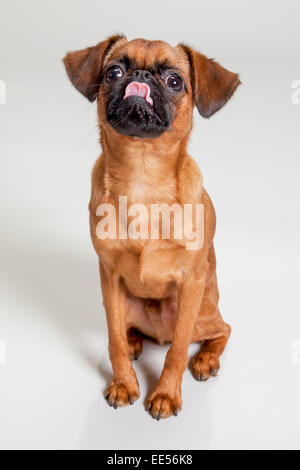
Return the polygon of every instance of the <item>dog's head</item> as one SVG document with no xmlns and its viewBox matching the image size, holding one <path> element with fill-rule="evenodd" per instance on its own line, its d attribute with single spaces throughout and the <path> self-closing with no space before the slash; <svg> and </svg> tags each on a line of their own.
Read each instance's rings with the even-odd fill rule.
<svg viewBox="0 0 300 470">
<path fill-rule="evenodd" d="M 240 82 L 238 75 L 227 70 L 217 63 L 183 44 L 173 47 L 163 41 L 150 41 L 139 39 L 128 42 L 124 36 L 114 36 L 92 47 L 79 51 L 68 53 L 63 60 L 69 77 L 74 86 L 90 101 L 98 100 L 99 121 L 120 134 L 141 138 L 155 138 L 170 132 L 174 138 L 183 139 L 191 128 L 193 107 L 196 105 L 201 115 L 207 118 L 223 107 L 233 94 Z"/>
</svg>

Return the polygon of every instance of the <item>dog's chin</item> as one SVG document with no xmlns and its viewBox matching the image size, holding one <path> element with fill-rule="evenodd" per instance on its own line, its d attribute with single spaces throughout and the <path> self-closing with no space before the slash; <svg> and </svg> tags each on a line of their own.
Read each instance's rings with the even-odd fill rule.
<svg viewBox="0 0 300 470">
<path fill-rule="evenodd" d="M 163 109 L 158 113 L 153 106 L 147 102 L 144 98 L 137 96 L 131 96 L 125 99 L 114 100 L 107 106 L 106 113 L 108 123 L 120 134 L 133 137 L 146 138 L 156 138 L 163 134 L 169 127 L 171 122 L 170 109 Z"/>
</svg>

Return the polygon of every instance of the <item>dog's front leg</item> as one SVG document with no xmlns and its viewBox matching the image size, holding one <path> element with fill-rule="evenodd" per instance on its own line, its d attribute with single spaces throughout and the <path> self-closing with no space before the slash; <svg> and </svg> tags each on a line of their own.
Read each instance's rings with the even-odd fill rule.
<svg viewBox="0 0 300 470">
<path fill-rule="evenodd" d="M 118 274 L 108 270 L 100 262 L 100 269 L 101 281 L 104 305 L 106 311 L 109 339 L 109 353 L 113 371 L 113 379 L 106 392 L 105 396 L 110 406 L 116 408 L 119 406 L 125 406 L 129 404 L 133 404 L 139 397 L 139 388 L 135 372 L 132 367 L 128 352 L 128 347 L 126 327 L 126 291 L 123 283 Z"/>
<path fill-rule="evenodd" d="M 181 387 L 182 377 L 188 362 L 188 348 L 191 341 L 194 326 L 200 310 L 205 284 L 205 275 L 198 281 L 185 281 L 181 287 L 179 297 L 178 315 L 172 343 L 166 357 L 162 374 L 158 383 L 155 389 L 146 401 L 146 408 L 154 419 L 166 418 L 172 415 L 176 416 L 181 407 Z"/>
</svg>

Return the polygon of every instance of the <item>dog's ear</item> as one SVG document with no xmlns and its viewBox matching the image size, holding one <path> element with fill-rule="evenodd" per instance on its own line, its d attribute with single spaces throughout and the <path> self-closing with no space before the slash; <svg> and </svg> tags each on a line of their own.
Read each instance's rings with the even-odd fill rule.
<svg viewBox="0 0 300 470">
<path fill-rule="evenodd" d="M 223 67 L 213 60 L 208 58 L 184 44 L 180 44 L 187 56 L 190 64 L 191 78 L 191 82 L 193 90 L 194 99 L 199 112 L 203 117 L 208 118 L 224 106 L 231 97 L 241 82 L 240 82 L 238 74 L 233 73 Z"/>
<path fill-rule="evenodd" d="M 67 73 L 72 83 L 78 91 L 82 93 L 85 97 L 91 101 L 95 101 L 99 90 L 101 71 L 104 59 L 113 46 L 120 40 L 127 41 L 124 36 L 117 35 L 109 38 L 93 47 L 91 47 L 81 50 L 68 53 L 63 60 Z"/>
</svg>

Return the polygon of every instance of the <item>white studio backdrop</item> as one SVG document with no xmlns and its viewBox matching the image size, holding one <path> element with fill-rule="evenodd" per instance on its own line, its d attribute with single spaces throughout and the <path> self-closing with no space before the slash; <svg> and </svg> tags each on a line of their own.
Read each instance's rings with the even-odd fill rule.
<svg viewBox="0 0 300 470">
<path fill-rule="evenodd" d="M 300 326 L 298 289 L 299 270 L 299 131 L 300 107 L 297 82 L 300 78 L 299 43 L 299 1 L 181 1 L 121 2 L 55 0 L 51 2 L 0 0 L 0 192 L 1 210 L 0 257 L 0 448 L 196 449 L 299 448 Z M 214 203 L 217 214 L 216 246 L 222 315 L 233 326 L 233 333 L 223 358 L 220 377 L 205 384 L 199 384 L 186 372 L 183 384 L 183 410 L 177 419 L 155 422 L 143 411 L 143 401 L 159 376 L 167 348 L 147 343 L 142 358 L 135 364 L 141 387 L 141 397 L 134 407 L 113 411 L 104 401 L 102 393 L 112 373 L 108 359 L 106 321 L 101 299 L 96 258 L 89 239 L 88 212 L 91 168 L 100 151 L 95 108 L 73 89 L 67 78 L 61 60 L 67 51 L 91 46 L 116 32 L 123 32 L 131 39 L 142 36 L 151 39 L 163 39 L 174 45 L 183 40 L 240 75 L 243 85 L 224 109 L 207 121 L 196 114 L 189 150 L 202 170 L 205 185 Z"/>
</svg>

